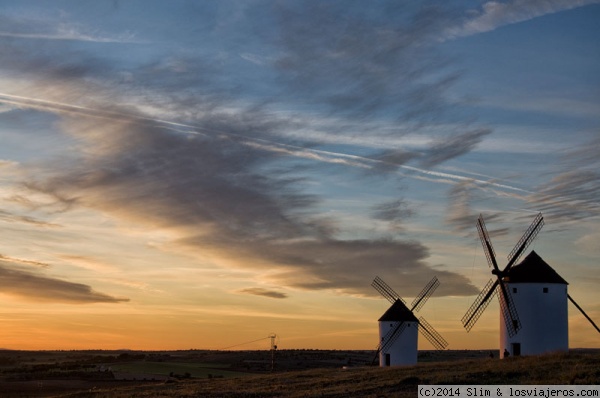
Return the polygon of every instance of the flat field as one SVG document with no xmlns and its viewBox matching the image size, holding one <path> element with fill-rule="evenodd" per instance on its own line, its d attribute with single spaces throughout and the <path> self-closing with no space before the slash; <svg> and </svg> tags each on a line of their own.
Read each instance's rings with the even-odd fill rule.
<svg viewBox="0 0 600 398">
<path fill-rule="evenodd" d="M 102 397 L 119 398 L 142 397 L 286 397 L 416 397 L 418 384 L 600 384 L 600 350 L 573 350 L 569 353 L 543 355 L 534 357 L 520 357 L 503 360 L 489 358 L 490 351 L 465 351 L 419 352 L 419 365 L 404 367 L 382 368 L 369 365 L 373 356 L 371 351 L 286 350 L 277 352 L 274 363 L 269 351 L 192 351 L 167 352 L 110 352 L 104 351 L 48 352 L 0 351 L 0 397 Z"/>
</svg>

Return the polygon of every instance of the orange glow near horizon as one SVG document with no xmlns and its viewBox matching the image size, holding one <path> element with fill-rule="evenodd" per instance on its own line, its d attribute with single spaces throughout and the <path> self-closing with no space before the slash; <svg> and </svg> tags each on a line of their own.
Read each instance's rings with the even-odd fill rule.
<svg viewBox="0 0 600 398">
<path fill-rule="evenodd" d="M 409 303 L 434 276 L 441 283 L 419 313 L 449 342 L 448 350 L 497 349 L 499 342 L 499 308 L 495 297 L 469 334 L 459 321 L 492 275 L 475 226 L 478 215 L 484 215 L 499 265 L 541 210 L 546 225 L 524 241 L 569 283 L 568 292 L 600 325 L 599 261 L 600 257 L 600 120 L 598 91 L 600 3 L 507 1 L 494 8 L 487 2 L 438 2 L 434 8 L 413 1 L 410 7 L 392 7 L 394 0 L 378 2 L 261 2 L 224 1 L 206 2 L 80 2 L 66 10 L 44 1 L 0 2 L 0 348 L 31 350 L 104 350 L 268 349 L 270 332 L 278 335 L 280 349 L 374 350 L 379 342 L 377 321 L 391 304 L 370 285 L 376 276 L 385 281 Z M 600 348 L 599 334 L 569 302 L 569 341 L 572 348 Z M 418 348 L 428 351 L 434 347 L 421 335 Z"/>
<path fill-rule="evenodd" d="M 169 311 L 167 307 L 151 309 L 130 313 L 131 308 L 106 313 L 106 307 L 97 311 L 82 311 L 82 307 L 54 306 L 55 313 L 37 313 L 35 305 L 23 312 L 5 312 L 0 314 L 3 327 L 0 331 L 1 348 L 24 350 L 84 350 L 93 349 L 114 350 L 118 349 L 149 350 L 224 349 L 233 345 L 235 350 L 268 349 L 270 343 L 266 339 L 271 332 L 277 334 L 280 349 L 316 349 L 373 350 L 377 344 L 377 319 L 382 313 L 376 311 L 384 304 L 369 300 L 372 313 L 350 316 L 351 307 L 342 314 L 333 314 L 330 310 L 320 316 L 252 312 L 234 308 L 205 312 L 192 309 Z M 468 334 L 456 319 L 444 319 L 438 314 L 440 303 L 438 303 L 436 313 L 424 315 L 450 344 L 448 350 L 493 350 L 498 349 L 498 322 L 492 308 Z M 600 348 L 600 344 L 594 330 L 580 314 L 570 313 L 570 348 Z M 420 335 L 419 350 L 430 350 L 434 348 Z M 248 343 L 262 337 L 266 340 Z"/>
</svg>

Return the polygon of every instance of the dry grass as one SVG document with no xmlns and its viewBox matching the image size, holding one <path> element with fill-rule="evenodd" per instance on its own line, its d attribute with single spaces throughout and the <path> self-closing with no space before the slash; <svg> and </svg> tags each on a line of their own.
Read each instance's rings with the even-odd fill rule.
<svg viewBox="0 0 600 398">
<path fill-rule="evenodd" d="M 317 369 L 243 377 L 235 379 L 190 380 L 171 384 L 145 386 L 123 387 L 117 389 L 64 395 L 63 397 L 79 398 L 178 397 L 344 397 L 350 396 L 371 397 L 415 397 L 418 384 L 598 384 L 600 380 L 600 353 L 585 353 L 555 354 L 534 357 L 511 358 L 507 360 L 481 359 L 474 359 L 424 363 L 415 366 L 389 368 L 361 367 L 346 369 Z"/>
</svg>

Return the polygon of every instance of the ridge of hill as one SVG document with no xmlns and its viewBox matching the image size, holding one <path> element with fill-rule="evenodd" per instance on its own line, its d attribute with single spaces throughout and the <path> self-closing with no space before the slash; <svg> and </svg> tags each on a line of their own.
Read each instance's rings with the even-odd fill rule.
<svg viewBox="0 0 600 398">
<path fill-rule="evenodd" d="M 71 398 L 88 398 L 175 397 L 182 398 L 201 397 L 205 398 L 224 397 L 242 398 L 249 397 L 329 397 L 333 398 L 350 396 L 371 397 L 416 397 L 418 385 L 429 384 L 479 385 L 494 384 L 504 385 L 543 384 L 553 385 L 568 384 L 600 384 L 600 351 L 550 354 L 530 357 L 518 357 L 502 360 L 486 358 L 460 359 L 452 361 L 420 363 L 414 366 L 385 368 L 362 366 L 304 370 L 248 376 L 228 379 L 194 379 L 162 384 L 124 386 L 108 389 L 60 395 Z"/>
</svg>

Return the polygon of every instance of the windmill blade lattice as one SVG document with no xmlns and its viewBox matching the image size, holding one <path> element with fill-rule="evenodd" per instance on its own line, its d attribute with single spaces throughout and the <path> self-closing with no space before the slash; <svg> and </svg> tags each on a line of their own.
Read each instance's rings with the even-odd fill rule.
<svg viewBox="0 0 600 398">
<path fill-rule="evenodd" d="M 484 287 L 474 302 L 465 314 L 462 319 L 463 326 L 469 332 L 476 322 L 480 317 L 489 304 L 491 300 L 490 299 L 497 291 L 496 289 L 499 284 L 498 280 L 494 278 L 491 278 Z"/>
<path fill-rule="evenodd" d="M 448 346 L 448 342 L 426 321 L 423 317 L 419 317 L 419 329 L 422 333 L 428 340 L 431 344 L 439 350 L 443 350 Z"/>
<path fill-rule="evenodd" d="M 386 335 L 384 336 L 377 349 L 378 352 L 382 350 L 387 350 L 398 338 L 407 327 L 408 323 L 404 322 L 400 322 L 395 328 L 390 329 Z"/>
<path fill-rule="evenodd" d="M 493 268 L 492 272 L 496 277 L 496 281 L 493 283 L 494 278 L 489 281 L 463 317 L 462 322 L 467 331 L 471 329 L 487 307 L 492 296 L 497 293 L 497 288 L 499 285 L 500 291 L 499 299 L 502 315 L 504 319 L 509 336 L 513 337 L 521 327 L 521 323 L 519 319 L 517 310 L 511 297 L 509 289 L 506 287 L 504 277 L 509 270 L 518 260 L 540 231 L 544 224 L 543 215 L 539 213 L 508 256 L 508 262 L 504 269 L 500 270 L 497 264 L 493 247 L 482 215 L 480 214 L 476 224 L 481 243 L 488 263 Z"/>
<path fill-rule="evenodd" d="M 389 330 L 386 334 L 382 339 L 376 348 L 376 352 L 372 362 L 372 364 L 375 364 L 379 355 L 382 350 L 385 350 L 397 340 L 407 326 L 408 323 L 402 322 L 394 328 Z"/>
<path fill-rule="evenodd" d="M 378 276 L 376 276 L 371 285 L 373 287 L 383 296 L 387 299 L 392 303 L 395 303 L 396 300 L 400 300 L 404 303 L 406 302 L 401 298 L 399 294 L 397 293 L 386 283 Z"/>
<path fill-rule="evenodd" d="M 507 257 L 509 261 L 504 271 L 505 273 L 513 265 L 516 263 L 526 249 L 531 243 L 540 231 L 544 224 L 542 213 L 540 211 L 530 226 L 526 231 L 510 253 Z"/>
<path fill-rule="evenodd" d="M 481 213 L 477 221 L 477 228 L 479 235 L 487 261 L 489 266 L 497 270 L 498 268 L 495 258 L 495 252 L 491 244 L 491 240 L 487 231 L 484 220 Z"/>
<path fill-rule="evenodd" d="M 507 327 L 507 331 L 510 337 L 512 337 L 517 333 L 521 326 L 521 324 L 510 292 L 504 284 L 499 284 L 502 292 L 502 296 L 498 296 L 501 310 L 505 323 Z M 502 297 L 505 299 L 503 301 Z"/>
<path fill-rule="evenodd" d="M 415 298 L 411 304 L 412 308 L 411 312 L 412 311 L 419 311 L 430 297 L 440 284 L 439 280 L 435 276 L 422 290 Z"/>
<path fill-rule="evenodd" d="M 436 276 L 424 287 L 411 304 L 412 309 L 406 307 L 405 301 L 386 283 L 378 276 L 373 280 L 371 285 L 384 297 L 393 304 L 391 310 L 395 305 L 403 307 L 401 312 L 410 312 L 412 316 L 410 321 L 399 320 L 396 325 L 390 328 L 384 336 L 380 335 L 381 339 L 376 349 L 376 353 L 373 362 L 374 364 L 382 351 L 388 351 L 403 333 L 406 328 L 410 325 L 410 322 L 421 322 L 414 317 L 414 311 L 420 309 L 431 296 L 440 284 Z M 422 332 L 429 341 L 438 349 L 444 349 L 448 344 L 425 320 L 421 318 L 424 326 Z"/>
</svg>

